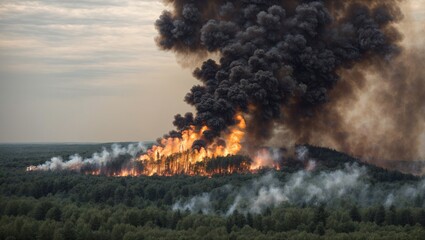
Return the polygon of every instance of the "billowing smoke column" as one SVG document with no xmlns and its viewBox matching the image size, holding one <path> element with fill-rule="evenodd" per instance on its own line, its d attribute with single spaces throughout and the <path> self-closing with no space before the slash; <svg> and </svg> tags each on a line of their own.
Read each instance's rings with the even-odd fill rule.
<svg viewBox="0 0 425 240">
<path fill-rule="evenodd" d="M 196 150 L 208 144 L 236 123 L 235 116 L 242 113 L 247 123 L 245 139 L 245 149 L 260 146 L 271 140 L 282 146 L 291 143 L 308 143 L 330 146 L 362 156 L 405 159 L 417 157 L 417 141 L 423 125 L 425 89 L 422 70 L 414 68 L 414 74 L 410 70 L 420 58 L 402 50 L 400 43 L 403 38 L 394 25 L 403 19 L 398 0 L 280 0 L 197 1 L 189 0 L 168 0 L 164 2 L 171 6 L 171 11 L 165 11 L 155 23 L 159 33 L 157 43 L 163 50 L 171 50 L 184 57 L 188 55 L 207 56 L 211 53 L 218 61 L 209 59 L 194 71 L 194 76 L 202 83 L 193 87 L 185 97 L 185 101 L 196 108 L 196 114 L 175 115 L 174 124 L 180 132 L 193 126 L 208 128 L 193 146 Z M 369 102 L 363 105 L 375 108 L 357 112 L 356 107 L 361 100 Z M 170 136 L 179 137 L 179 132 L 171 132 Z"/>
<path fill-rule="evenodd" d="M 403 17 L 398 0 L 251 0 L 223 1 L 165 0 L 171 11 L 165 11 L 155 23 L 159 34 L 156 40 L 161 49 L 173 51 L 179 56 L 211 57 L 194 71 L 194 76 L 202 83 L 193 87 L 184 100 L 195 108 L 195 113 L 177 114 L 173 123 L 177 129 L 158 139 L 158 143 L 130 162 L 113 160 L 106 166 L 92 163 L 95 157 L 85 160 L 75 155 L 67 163 L 56 157 L 35 170 L 73 169 L 80 171 L 82 166 L 93 166 L 91 173 L 113 175 L 172 175 L 176 174 L 207 175 L 254 171 L 266 167 L 279 169 L 283 149 L 296 150 L 296 155 L 303 156 L 302 148 L 294 149 L 295 145 L 310 144 L 335 148 L 388 167 L 394 166 L 384 160 L 418 160 L 421 149 L 419 145 L 421 133 L 425 150 L 425 69 L 421 65 L 424 61 L 423 49 L 406 49 L 401 45 L 403 37 L 397 28 Z M 299 157 L 309 169 L 315 169 L 315 162 Z M 276 151 L 271 151 L 265 146 L 275 147 Z M 251 158 L 240 157 L 236 154 L 247 155 Z"/>
</svg>

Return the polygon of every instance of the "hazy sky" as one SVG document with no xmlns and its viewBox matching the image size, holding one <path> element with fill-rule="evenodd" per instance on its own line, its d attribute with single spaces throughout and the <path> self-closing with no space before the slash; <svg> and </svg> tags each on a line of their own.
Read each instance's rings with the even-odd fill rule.
<svg viewBox="0 0 425 240">
<path fill-rule="evenodd" d="M 36 1 L 16 0 L 0 0 L 0 142 L 101 142 L 153 140 L 172 129 L 173 115 L 191 110 L 183 101 L 184 96 L 195 82 L 191 74 L 191 70 L 181 68 L 172 53 L 158 50 L 154 41 L 156 34 L 154 22 L 164 8 L 160 1 L 148 0 L 45 0 Z M 423 27 L 425 18 L 425 0 L 411 0 L 411 9 L 414 23 Z"/>
</svg>

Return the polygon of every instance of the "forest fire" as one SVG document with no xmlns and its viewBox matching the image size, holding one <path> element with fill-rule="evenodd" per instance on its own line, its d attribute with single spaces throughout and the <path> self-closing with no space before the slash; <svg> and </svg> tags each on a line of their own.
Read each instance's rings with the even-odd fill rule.
<svg viewBox="0 0 425 240">
<path fill-rule="evenodd" d="M 144 167 L 143 174 L 148 175 L 173 175 L 177 173 L 182 173 L 191 175 L 196 174 L 206 174 L 205 164 L 205 160 L 209 159 L 237 154 L 241 149 L 241 142 L 244 136 L 244 130 L 246 126 L 245 121 L 242 115 L 238 114 L 235 118 L 237 125 L 229 129 L 229 133 L 222 137 L 215 139 L 212 143 L 200 148 L 193 148 L 195 141 L 199 140 L 208 127 L 204 126 L 198 131 L 195 126 L 190 126 L 190 128 L 181 132 L 182 138 L 173 138 L 171 137 L 161 140 L 161 145 L 152 147 L 147 153 L 139 157 L 139 159 Z"/>
<path fill-rule="evenodd" d="M 244 131 L 246 127 L 245 120 L 241 114 L 237 114 L 235 118 L 236 125 L 232 127 L 222 137 L 216 138 L 210 143 L 202 147 L 193 148 L 194 144 L 201 139 L 204 132 L 209 128 L 205 126 L 198 130 L 195 126 L 191 126 L 187 129 L 181 131 L 181 137 L 170 137 L 161 139 L 159 144 L 153 146 L 140 156 L 135 159 L 135 165 L 130 169 L 123 169 L 117 172 L 106 174 L 113 176 L 132 176 L 145 175 L 150 176 L 154 175 L 167 176 L 178 174 L 209 176 L 215 174 L 221 174 L 250 171 L 250 161 L 248 157 L 234 156 L 241 151 L 242 147 L 241 143 L 245 135 Z M 98 171 L 90 171 L 87 173 L 95 175 L 102 174 Z M 231 156 L 233 156 L 232 161 L 225 160 Z"/>
<path fill-rule="evenodd" d="M 139 176 L 142 175 L 151 176 L 155 175 L 162 176 L 170 176 L 178 174 L 190 175 L 211 176 L 215 174 L 225 174 L 255 172 L 262 168 L 277 168 L 272 159 L 272 153 L 267 153 L 267 149 L 260 149 L 257 154 L 253 158 L 241 155 L 242 145 L 245 135 L 246 122 L 242 114 L 238 114 L 234 117 L 235 125 L 231 127 L 220 136 L 207 143 L 203 136 L 204 132 L 209 128 L 205 126 L 199 129 L 195 126 L 191 126 L 181 131 L 178 137 L 165 137 L 159 140 L 158 144 L 152 146 L 147 150 L 140 147 L 137 152 L 131 151 L 134 147 L 121 148 L 113 145 L 111 153 L 105 149 L 100 153 L 96 153 L 90 158 L 83 159 L 77 155 L 71 156 L 69 161 L 64 162 L 61 158 L 55 158 L 43 165 L 27 167 L 27 171 L 48 170 L 66 170 L 75 171 L 90 175 L 103 175 L 115 177 Z M 205 145 L 199 144 L 200 141 Z"/>
<path fill-rule="evenodd" d="M 423 106 L 425 87 L 420 69 L 405 59 L 422 59 L 403 51 L 400 34 L 395 25 L 403 19 L 396 0 L 348 0 L 341 4 L 337 0 L 321 1 L 206 1 L 168 1 L 169 9 L 163 12 L 155 24 L 158 34 L 156 41 L 160 49 L 175 52 L 179 56 L 218 56 L 206 60 L 193 71 L 193 76 L 201 83 L 193 86 L 185 96 L 185 102 L 192 106 L 195 111 L 175 115 L 173 123 L 175 128 L 155 145 L 147 149 L 142 146 L 104 150 L 86 159 L 77 154 L 70 156 L 67 162 L 58 156 L 37 166 L 30 166 L 27 171 L 39 171 L 67 170 L 97 175 L 118 176 L 160 175 L 165 176 L 180 174 L 209 176 L 217 173 L 252 172 L 262 168 L 282 168 L 281 154 L 278 150 L 260 149 L 272 142 L 275 147 L 291 149 L 300 144 L 325 145 L 361 156 L 386 159 L 395 158 L 408 160 L 418 158 L 419 150 L 418 145 L 423 133 L 423 112 L 417 110 Z M 362 106 L 377 107 L 376 115 L 362 114 Z M 389 124 L 382 124 L 380 119 L 384 119 Z M 377 142 L 382 150 L 377 151 Z"/>
</svg>

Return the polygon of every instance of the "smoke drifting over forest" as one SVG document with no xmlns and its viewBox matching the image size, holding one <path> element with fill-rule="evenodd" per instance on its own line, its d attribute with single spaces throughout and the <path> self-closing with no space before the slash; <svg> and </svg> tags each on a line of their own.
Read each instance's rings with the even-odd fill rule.
<svg viewBox="0 0 425 240">
<path fill-rule="evenodd" d="M 323 204 L 334 207 L 347 202 L 351 202 L 364 207 L 376 205 L 382 205 L 386 207 L 395 206 L 412 206 L 425 207 L 424 203 L 425 193 L 425 180 L 414 182 L 407 182 L 401 185 L 398 183 L 371 183 L 367 168 L 359 166 L 355 164 L 347 164 L 344 169 L 328 172 L 313 173 L 303 170 L 287 175 L 283 180 L 274 174 L 270 173 L 239 186 L 228 185 L 214 189 L 213 191 L 176 202 L 173 206 L 173 210 L 185 211 L 188 210 L 195 213 L 201 212 L 211 214 L 219 214 L 230 215 L 236 210 L 240 213 L 254 213 L 258 214 L 263 213 L 268 208 L 273 208 L 282 204 L 287 204 L 300 206 L 307 205 L 321 205 Z M 227 211 L 222 213 L 216 209 L 223 209 L 223 205 L 227 207 Z"/>
<path fill-rule="evenodd" d="M 167 0 L 170 11 L 164 11 L 156 23 L 159 34 L 157 42 L 161 49 L 173 51 L 181 58 L 213 56 L 219 60 L 208 59 L 198 68 L 194 69 L 194 76 L 202 83 L 193 87 L 184 100 L 196 109 L 195 114 L 176 115 L 174 123 L 178 131 L 171 132 L 169 136 L 179 137 L 179 132 L 192 126 L 207 126 L 200 139 L 194 143 L 194 148 L 204 147 L 236 124 L 234 118 L 239 113 L 243 113 L 247 126 L 244 144 L 244 151 L 263 145 L 288 146 L 307 143 L 336 148 L 375 162 L 379 159 L 390 160 L 418 160 L 421 156 L 421 135 L 424 129 L 424 107 L 425 97 L 424 68 L 420 66 L 424 59 L 422 49 L 407 49 L 401 45 L 403 35 L 398 27 L 404 16 L 401 10 L 401 2 L 396 0 L 325 0 L 319 1 L 307 0 L 265 1 L 259 0 L 215 1 Z"/>
<path fill-rule="evenodd" d="M 137 155 L 141 152 L 146 151 L 146 147 L 142 142 L 137 144 L 130 144 L 124 147 L 118 144 L 112 144 L 110 149 L 103 148 L 102 151 L 93 153 L 91 157 L 84 158 L 78 154 L 71 155 L 68 160 L 64 161 L 63 157 L 53 157 L 51 160 L 37 166 L 31 166 L 27 168 L 27 171 L 31 171 L 35 170 L 42 171 L 57 171 L 68 170 L 87 173 L 100 174 L 113 175 L 123 169 L 129 169 L 134 168 L 134 161 Z"/>
</svg>

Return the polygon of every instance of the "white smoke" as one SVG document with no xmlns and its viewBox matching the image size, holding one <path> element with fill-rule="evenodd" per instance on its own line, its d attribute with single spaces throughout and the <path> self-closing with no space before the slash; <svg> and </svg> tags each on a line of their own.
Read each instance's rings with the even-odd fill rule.
<svg viewBox="0 0 425 240">
<path fill-rule="evenodd" d="M 295 151 L 296 159 L 304 163 L 306 172 L 307 171 L 314 171 L 316 168 L 317 164 L 315 159 L 310 158 L 308 148 L 305 146 L 299 146 L 295 148 Z"/>
<path fill-rule="evenodd" d="M 315 160 L 309 160 L 306 165 L 305 169 L 306 171 L 310 171 L 310 172 L 315 170 L 316 169 L 317 163 Z"/>
<path fill-rule="evenodd" d="M 79 154 L 75 154 L 69 157 L 68 161 L 64 161 L 62 157 L 55 157 L 51 158 L 51 160 L 37 166 L 31 170 L 50 171 L 71 170 L 76 171 L 80 171 L 83 166 L 89 165 L 98 168 L 116 160 L 119 156 L 130 155 L 133 159 L 140 151 L 146 151 L 146 147 L 142 142 L 137 144 L 129 144 L 128 146 L 124 147 L 118 144 L 112 144 L 111 149 L 102 148 L 104 149 L 100 152 L 96 152 L 89 158 L 83 159 Z"/>
<path fill-rule="evenodd" d="M 425 179 L 421 180 L 423 181 L 420 181 L 416 184 L 405 184 L 399 188 L 397 189 L 393 189 L 388 192 L 390 192 L 387 196 L 384 203 L 384 206 L 388 207 L 392 205 L 396 205 L 400 204 L 407 205 L 412 201 L 420 201 L 420 202 L 415 203 L 421 207 L 425 207 L 425 201 L 423 200 L 425 196 Z"/>
<path fill-rule="evenodd" d="M 296 156 L 298 160 L 304 161 L 308 160 L 309 156 L 309 151 L 307 147 L 305 146 L 300 146 L 295 149 Z"/>
<path fill-rule="evenodd" d="M 236 210 L 241 213 L 259 213 L 263 212 L 268 208 L 272 208 L 285 203 L 297 205 L 302 205 L 306 204 L 313 205 L 327 204 L 333 206 L 346 201 L 365 206 L 376 204 L 382 204 L 388 207 L 392 205 L 407 206 L 418 205 L 425 208 L 425 179 L 421 181 L 406 183 L 400 186 L 395 183 L 377 183 L 373 184 L 369 179 L 366 167 L 361 167 L 356 164 L 351 165 L 347 164 L 344 169 L 327 172 L 314 173 L 304 170 L 288 175 L 285 180 L 280 180 L 273 171 L 240 187 L 225 186 L 228 189 L 219 191 L 219 195 L 212 192 L 193 197 L 185 201 L 180 200 L 173 206 L 173 210 L 188 210 L 192 212 L 218 213 L 225 215 L 230 215 Z M 223 212 L 213 208 L 213 202 L 221 201 L 223 197 L 232 204 L 227 205 L 227 210 Z"/>
<path fill-rule="evenodd" d="M 280 182 L 276 179 L 272 173 L 268 173 L 268 174 L 258 179 L 253 181 L 252 185 L 245 186 L 238 190 L 238 194 L 235 199 L 233 203 L 228 210 L 226 214 L 229 215 L 233 213 L 236 209 L 240 212 L 244 212 L 248 211 L 254 213 L 260 213 L 268 207 L 274 207 L 280 204 L 288 199 L 280 186 Z"/>
<path fill-rule="evenodd" d="M 203 193 L 202 195 L 193 197 L 188 201 L 184 203 L 180 201 L 176 202 L 171 208 L 175 211 L 179 210 L 180 211 L 184 211 L 197 212 L 201 211 L 206 214 L 211 213 L 212 207 L 210 199 L 210 194 L 208 193 Z"/>
<path fill-rule="evenodd" d="M 346 193 L 355 191 L 361 183 L 366 188 L 368 188 L 368 184 L 362 182 L 361 179 L 365 177 L 366 173 L 366 168 L 355 165 L 346 165 L 345 169 L 328 172 L 321 172 L 317 174 L 305 171 L 300 171 L 292 175 L 284 187 L 284 192 L 288 197 L 289 201 L 293 203 L 299 203 L 318 204 L 340 198 L 346 194 Z"/>
</svg>

